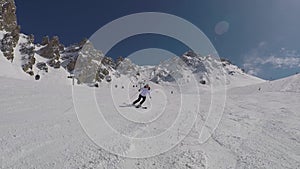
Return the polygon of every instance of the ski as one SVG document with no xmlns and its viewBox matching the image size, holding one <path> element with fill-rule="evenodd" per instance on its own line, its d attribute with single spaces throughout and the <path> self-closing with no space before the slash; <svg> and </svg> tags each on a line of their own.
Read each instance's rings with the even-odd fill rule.
<svg viewBox="0 0 300 169">
<path fill-rule="evenodd" d="M 138 108 L 147 109 L 147 107 L 145 106 L 141 106 L 137 105 L 137 106 L 130 104 L 122 103 L 125 105 L 121 105 L 118 107 L 124 107 L 122 108 L 129 107 L 133 107 Z"/>
<path fill-rule="evenodd" d="M 120 107 L 135 107 L 135 105 L 129 104 L 125 104 L 123 105 L 118 106 Z"/>
<path fill-rule="evenodd" d="M 143 106 L 134 106 L 137 108 L 147 109 L 147 107 Z"/>
</svg>

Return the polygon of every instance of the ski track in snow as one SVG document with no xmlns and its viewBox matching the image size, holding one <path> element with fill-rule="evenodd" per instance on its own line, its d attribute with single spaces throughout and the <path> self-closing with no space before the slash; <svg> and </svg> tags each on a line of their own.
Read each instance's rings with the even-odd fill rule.
<svg viewBox="0 0 300 169">
<path fill-rule="evenodd" d="M 72 99 L 71 86 L 34 82 L 5 78 L 0 78 L 1 87 L 0 92 L 2 96 L 0 100 L 0 142 L 1 168 L 6 169 L 50 168 L 109 169 L 121 169 L 126 168 L 130 169 L 183 168 L 259 168 L 271 168 L 275 169 L 288 168 L 292 169 L 300 168 L 300 128 L 299 123 L 300 119 L 299 108 L 300 93 L 294 92 L 278 90 L 274 87 L 278 83 L 273 83 L 271 88 L 269 82 L 245 87 L 233 88 L 228 91 L 225 110 L 220 123 L 210 139 L 203 144 L 198 143 L 199 131 L 194 128 L 184 140 L 171 150 L 155 157 L 143 159 L 131 159 L 117 156 L 106 151 L 94 144 L 84 132 L 77 118 L 73 105 Z M 131 124 L 124 128 L 120 128 L 121 132 L 134 136 L 142 137 L 154 131 L 154 126 L 142 124 Z M 205 108 L 201 108 L 200 114 L 202 120 L 206 118 Z M 161 123 L 158 133 L 169 126 Z M 167 102 L 168 105 L 175 106 L 178 102 Z M 298 87 L 300 83 L 288 86 Z M 151 114 L 151 110 L 141 110 L 146 111 Z M 152 108 L 155 109 L 155 105 L 151 104 Z M 257 87 L 261 87 L 260 92 Z"/>
</svg>

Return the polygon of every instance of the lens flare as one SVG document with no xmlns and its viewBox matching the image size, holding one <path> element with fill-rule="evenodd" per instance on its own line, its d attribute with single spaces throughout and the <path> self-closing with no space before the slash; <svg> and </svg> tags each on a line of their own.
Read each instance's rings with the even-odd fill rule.
<svg viewBox="0 0 300 169">
<path fill-rule="evenodd" d="M 219 35 L 223 35 L 225 33 L 229 31 L 229 26 L 230 26 L 228 22 L 226 21 L 222 21 L 218 23 L 217 23 L 215 27 L 215 33 Z"/>
</svg>

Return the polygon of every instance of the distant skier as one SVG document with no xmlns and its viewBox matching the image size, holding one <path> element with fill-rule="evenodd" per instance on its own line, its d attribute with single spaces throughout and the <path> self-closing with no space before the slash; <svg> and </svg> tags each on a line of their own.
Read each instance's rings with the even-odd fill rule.
<svg viewBox="0 0 300 169">
<path fill-rule="evenodd" d="M 145 102 L 147 94 L 148 94 L 151 99 L 150 88 L 150 87 L 147 83 L 144 87 L 144 88 L 139 89 L 140 94 L 139 95 L 138 99 L 133 102 L 134 107 L 136 103 L 140 102 L 139 105 L 135 106 L 138 108 L 141 107 L 144 102 Z"/>
</svg>

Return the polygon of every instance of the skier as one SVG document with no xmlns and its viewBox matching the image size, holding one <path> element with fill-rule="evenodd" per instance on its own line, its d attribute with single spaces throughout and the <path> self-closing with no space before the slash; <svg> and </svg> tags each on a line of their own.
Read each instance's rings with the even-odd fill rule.
<svg viewBox="0 0 300 169">
<path fill-rule="evenodd" d="M 147 83 L 144 87 L 144 88 L 139 89 L 140 94 L 139 95 L 138 99 L 134 101 L 132 105 L 135 106 L 136 103 L 140 102 L 139 105 L 136 106 L 136 108 L 137 108 L 141 107 L 144 102 L 145 102 L 147 94 L 149 95 L 150 99 L 151 99 L 150 91 L 150 87 Z M 139 101 L 142 100 L 141 102 Z"/>
</svg>

